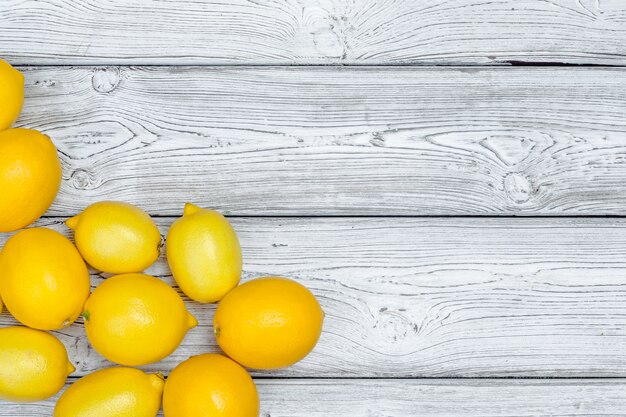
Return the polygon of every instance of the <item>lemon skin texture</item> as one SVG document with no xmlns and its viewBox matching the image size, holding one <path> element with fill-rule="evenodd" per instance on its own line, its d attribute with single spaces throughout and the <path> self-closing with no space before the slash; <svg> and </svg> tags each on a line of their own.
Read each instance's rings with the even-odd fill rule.
<svg viewBox="0 0 626 417">
<path fill-rule="evenodd" d="M 313 349 L 321 335 L 324 313 L 315 297 L 307 288 L 292 280 L 278 277 L 266 277 L 249 281 L 234 289 L 225 296 L 218 306 L 214 318 L 214 331 L 219 345 L 226 354 L 244 366 L 257 369 L 275 369 L 289 366 L 301 360 Z"/>
<path fill-rule="evenodd" d="M 216 302 L 239 283 L 242 269 L 242 255 L 238 237 L 228 220 L 218 212 L 201 208 L 189 203 L 185 207 L 183 216 L 172 224 L 167 236 L 166 251 L 167 259 L 174 278 L 181 289 L 186 295 L 195 301 L 203 303 Z"/>
<path fill-rule="evenodd" d="M 148 214 L 134 205 L 121 202 L 105 201 L 96 203 L 88 207 L 80 214 L 67 220 L 66 225 L 74 230 L 77 248 L 88 264 L 97 269 L 106 272 L 116 274 L 140 272 L 152 265 L 159 257 L 162 238 L 156 225 Z"/>
<path fill-rule="evenodd" d="M 19 321 L 29 327 L 42 330 L 57 330 L 68 326 L 76 320 L 82 311 L 90 290 L 90 280 L 87 266 L 74 246 L 67 238 L 52 230 L 45 228 L 30 228 L 18 232 L 7 241 L 0 255 L 0 293 L 9 312 Z"/>
<path fill-rule="evenodd" d="M 121 367 L 115 367 L 97 371 L 80 379 L 68 388 L 61 396 L 56 404 L 53 417 L 155 417 L 159 411 L 164 383 L 163 377 L 157 374 L 149 375 L 137 369 Z"/>
<path fill-rule="evenodd" d="M 204 354 L 193 357 L 178 365 L 171 373 L 166 381 L 163 398 L 164 417 L 259 417 L 259 399 L 255 384 L 245 369 L 227 357 L 216 354 Z"/>
<path fill-rule="evenodd" d="M 50 138 L 34 130 L 26 129 L 10 129 L 0 132 L 0 232 L 11 232 L 25 227 L 32 223 L 44 214 L 56 198 L 61 182 L 61 164 L 55 147 Z"/>
<path fill-rule="evenodd" d="M 0 59 L 0 131 L 7 129 L 16 121 L 21 111 L 24 98 L 24 78 L 21 73 L 4 60 Z"/>
<path fill-rule="evenodd" d="M 95 289 L 85 304 L 85 310 L 83 314 L 87 336 L 94 348 L 103 356 L 113 362 L 128 366 L 140 366 L 156 362 L 170 355 L 180 344 L 189 329 L 197 326 L 197 320 L 187 311 L 182 299 L 174 289 L 164 282 L 152 276 L 134 273 L 114 276 L 107 279 Z"/>
<path fill-rule="evenodd" d="M 51 334 L 41 331 L 19 326 L 0 328 L 0 399 L 15 402 L 28 402 L 41 401 L 54 395 L 61 390 L 65 383 L 68 375 L 75 371 L 74 366 L 69 362 L 67 352 L 63 344 Z"/>
</svg>

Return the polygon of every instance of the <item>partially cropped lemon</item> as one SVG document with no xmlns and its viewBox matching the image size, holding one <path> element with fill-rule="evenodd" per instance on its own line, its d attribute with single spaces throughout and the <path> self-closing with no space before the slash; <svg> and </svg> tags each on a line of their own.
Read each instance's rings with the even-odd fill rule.
<svg viewBox="0 0 626 417">
<path fill-rule="evenodd" d="M 75 371 L 74 366 L 69 362 L 67 352 L 63 344 L 55 337 L 45 332 L 23 327 L 14 326 L 12 327 L 0 328 L 0 399 L 17 402 L 30 402 L 43 400 L 56 394 L 64 385 L 68 375 Z"/>
<path fill-rule="evenodd" d="M 80 379 L 72 385 L 61 395 L 54 409 L 53 417 L 155 417 L 159 411 L 164 383 L 163 377 L 156 374 L 149 375 L 137 369 L 120 367 L 114 367 L 97 371 Z"/>
<path fill-rule="evenodd" d="M 17 119 L 21 111 L 24 98 L 24 78 L 22 74 L 5 61 L 0 58 L 0 131 L 9 128 Z"/>
<path fill-rule="evenodd" d="M 250 281 L 234 289 L 226 295 L 217 308 L 214 318 L 214 330 L 218 343 L 224 352 L 234 360 L 247 367 L 259 369 L 273 369 L 289 366 L 304 358 L 315 346 L 320 336 L 324 317 L 324 313 L 315 297 L 307 288 L 292 280 L 278 277 L 266 277 Z"/>
<path fill-rule="evenodd" d="M 240 245 L 236 233 L 226 218 L 217 212 L 211 210 L 203 209 L 191 204 L 186 204 L 183 217 L 173 223 L 167 235 L 166 254 L 172 274 L 182 291 L 193 300 L 204 303 L 216 302 L 239 283 L 242 267 L 242 257 Z"/>
<path fill-rule="evenodd" d="M 141 274 L 124 274 L 108 278 L 95 289 L 85 305 L 84 317 L 87 336 L 94 348 L 107 359 L 120 364 L 130 366 L 140 366 L 156 362 L 170 355 L 181 343 L 188 330 L 196 326 L 198 322 L 187 310 L 181 298 L 175 290 L 166 283 L 152 276 Z"/>
<path fill-rule="evenodd" d="M 90 290 L 90 279 L 86 265 L 73 244 L 61 234 L 46 228 L 33 228 L 20 231 L 9 239 L 0 253 L 0 293 L 7 308 L 16 319 L 30 327 L 43 330 L 54 330 L 66 327 L 75 321 L 82 311 Z"/>
<path fill-rule="evenodd" d="M 161 235 L 155 223 L 148 214 L 136 206 L 121 202 L 105 201 L 92 204 L 80 214 L 67 220 L 66 225 L 75 231 L 75 242 L 81 254 L 88 264 L 101 271 L 118 274 L 125 273 L 141 272 L 154 263 L 160 255 Z"/>
<path fill-rule="evenodd" d="M 11 129 L 0 132 L 0 232 L 8 232 L 20 229 L 32 223 L 45 213 L 55 199 L 61 183 L 61 164 L 55 147 L 50 138 L 34 130 L 24 129 Z M 0 97 L 0 108 L 3 101 Z M 0 96 L 2 90 L 0 85 Z"/>
<path fill-rule="evenodd" d="M 180 364 L 172 371 L 166 382 L 163 397 L 164 417 L 259 417 L 259 399 L 255 384 L 245 369 L 227 357 L 216 354 L 204 354 L 198 356 L 194 356 Z"/>
</svg>

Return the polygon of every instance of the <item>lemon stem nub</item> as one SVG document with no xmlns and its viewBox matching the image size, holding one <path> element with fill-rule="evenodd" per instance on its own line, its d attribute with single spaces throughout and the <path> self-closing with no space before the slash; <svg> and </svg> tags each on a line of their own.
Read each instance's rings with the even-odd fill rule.
<svg viewBox="0 0 626 417">
<path fill-rule="evenodd" d="M 87 323 L 90 319 L 90 312 L 86 311 L 85 311 L 81 313 L 81 316 Z"/>
<path fill-rule="evenodd" d="M 75 372 L 76 370 L 75 366 L 72 363 L 68 362 L 67 367 L 68 375 L 69 375 Z"/>
<path fill-rule="evenodd" d="M 160 372 L 155 373 L 148 376 L 150 383 L 155 390 L 162 394 L 164 387 L 165 382 L 165 378 L 163 374 Z"/>
<path fill-rule="evenodd" d="M 77 225 L 79 220 L 79 216 L 77 215 L 66 220 L 65 223 L 67 227 L 73 230 L 75 229 Z"/>
<path fill-rule="evenodd" d="M 202 208 L 195 205 L 191 203 L 186 203 L 184 207 L 184 215 L 191 215 L 198 212 L 202 210 Z"/>
<path fill-rule="evenodd" d="M 194 328 L 198 325 L 198 321 L 197 320 L 192 314 L 188 313 L 187 314 L 188 327 L 189 329 Z"/>
<path fill-rule="evenodd" d="M 214 332 L 215 337 L 218 338 L 220 335 L 220 329 L 219 327 L 215 327 Z"/>
</svg>

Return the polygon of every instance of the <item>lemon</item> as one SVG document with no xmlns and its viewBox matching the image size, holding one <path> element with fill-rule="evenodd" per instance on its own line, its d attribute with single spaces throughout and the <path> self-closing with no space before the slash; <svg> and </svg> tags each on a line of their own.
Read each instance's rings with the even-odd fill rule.
<svg viewBox="0 0 626 417">
<path fill-rule="evenodd" d="M 5 61 L 0 58 L 0 131 L 9 128 L 15 122 L 19 115 L 22 108 L 24 97 L 24 78 L 22 74 Z"/>
<path fill-rule="evenodd" d="M 293 280 L 277 277 L 266 277 L 250 281 L 234 289 L 225 296 L 218 306 L 214 318 L 214 330 L 218 343 L 224 352 L 234 360 L 247 367 L 259 369 L 273 369 L 289 366 L 304 358 L 315 346 L 321 334 L 324 313 L 313 294 L 306 288 Z"/>
<path fill-rule="evenodd" d="M 24 129 L 10 129 L 0 132 L 0 232 L 8 232 L 20 229 L 32 223 L 45 213 L 55 199 L 61 183 L 61 166 L 56 149 L 50 138 L 34 130 Z M 4 104 L 0 98 L 0 108 Z M 2 89 L 0 85 L 0 96 L 2 95 Z"/>
<path fill-rule="evenodd" d="M 205 354 L 193 357 L 178 365 L 170 374 L 165 385 L 163 399 L 164 417 L 258 417 L 259 411 L 259 399 L 255 384 L 245 369 L 230 359 L 218 354 Z"/>
<path fill-rule="evenodd" d="M 23 327 L 14 326 L 10 327 L 0 328 L 0 399 L 17 402 L 26 402 L 39 401 L 50 397 L 57 393 L 64 385 L 68 375 L 75 371 L 74 366 L 69 362 L 67 352 L 63 344 L 56 338 L 48 333 Z"/>
<path fill-rule="evenodd" d="M 46 228 L 31 228 L 18 232 L 7 241 L 0 255 L 0 293 L 7 308 L 16 319 L 30 327 L 43 330 L 54 330 L 63 328 L 74 322 L 80 314 L 90 291 L 90 279 L 86 265 L 73 244 L 61 234 Z"/>
<path fill-rule="evenodd" d="M 236 233 L 226 218 L 215 211 L 200 208 L 188 203 L 185 207 L 183 217 L 173 223 L 167 235 L 166 253 L 169 265 L 175 280 L 182 291 L 193 300 L 204 303 L 214 302 L 223 298 L 226 293 L 236 286 L 239 282 L 242 269 L 242 258 L 240 245 Z"/>
<path fill-rule="evenodd" d="M 53 417 L 155 417 L 159 411 L 164 383 L 162 376 L 155 374 L 149 375 L 137 369 L 120 367 L 114 367 L 97 371 L 80 379 L 68 388 L 60 397 L 55 407 Z"/>
<path fill-rule="evenodd" d="M 141 274 L 124 274 L 108 278 L 95 289 L 85 305 L 84 319 L 87 336 L 94 348 L 107 359 L 120 364 L 130 366 L 139 366 L 157 362 L 172 353 L 182 341 L 188 330 L 196 326 L 198 321 L 187 311 L 181 298 L 175 290 L 164 282 L 152 276 Z"/>
<path fill-rule="evenodd" d="M 92 204 L 80 214 L 67 220 L 66 225 L 75 231 L 75 240 L 78 249 L 88 264 L 102 271 L 116 274 L 140 272 L 154 263 L 160 255 L 161 235 L 155 223 L 147 213 L 135 206 L 121 202 L 105 201 Z"/>
</svg>

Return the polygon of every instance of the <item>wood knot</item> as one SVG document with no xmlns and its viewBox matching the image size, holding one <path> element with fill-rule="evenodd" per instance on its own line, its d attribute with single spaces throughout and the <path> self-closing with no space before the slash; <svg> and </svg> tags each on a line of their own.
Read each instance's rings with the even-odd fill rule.
<svg viewBox="0 0 626 417">
<path fill-rule="evenodd" d="M 72 174 L 70 178 L 71 185 L 76 189 L 81 190 L 85 190 L 90 188 L 93 181 L 90 174 L 86 170 L 82 169 L 76 169 Z"/>
<path fill-rule="evenodd" d="M 113 91 L 119 84 L 120 80 L 120 73 L 119 68 L 113 67 L 108 68 L 100 68 L 96 69 L 93 75 L 92 80 L 92 84 L 95 91 L 102 93 L 109 93 Z"/>
<path fill-rule="evenodd" d="M 525 176 L 518 173 L 509 173 L 504 178 L 504 188 L 507 195 L 511 200 L 517 204 L 522 204 L 527 202 L 531 197 L 533 189 L 529 179 Z"/>
<path fill-rule="evenodd" d="M 385 309 L 381 309 L 380 318 L 374 327 L 377 328 L 380 335 L 392 343 L 398 343 L 417 334 L 419 329 L 416 324 L 412 323 L 408 318 L 398 312 Z"/>
</svg>

